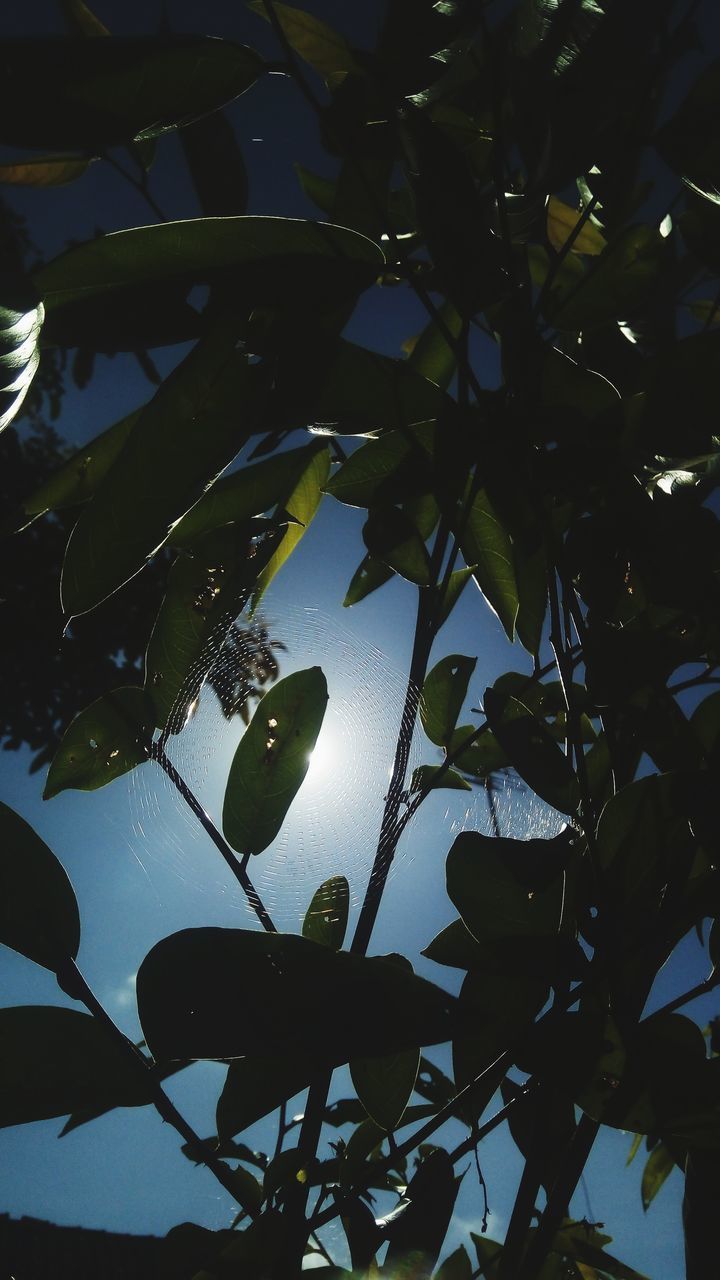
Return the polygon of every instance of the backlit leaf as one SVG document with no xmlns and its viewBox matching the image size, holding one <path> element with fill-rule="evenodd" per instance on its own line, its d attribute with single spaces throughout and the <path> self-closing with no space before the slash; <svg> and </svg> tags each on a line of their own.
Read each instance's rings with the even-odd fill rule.
<svg viewBox="0 0 720 1280">
<path fill-rule="evenodd" d="M 423 687 L 420 708 L 420 717 L 423 728 L 430 741 L 439 746 L 448 747 L 467 694 L 468 685 L 478 660 L 453 653 L 443 659 L 427 674 Z"/>
<path fill-rule="evenodd" d="M 30 285 L 23 279 L 15 280 L 6 272 L 0 299 L 0 432 L 16 417 L 28 392 L 39 362 L 39 337 L 45 314 L 43 305 Z"/>
<path fill-rule="evenodd" d="M 49 799 L 67 789 L 96 790 L 148 759 L 147 749 L 153 730 L 152 708 L 143 689 L 126 686 L 102 697 L 76 716 L 66 731 L 51 763 L 43 794 L 43 799 Z"/>
<path fill-rule="evenodd" d="M 471 785 L 459 774 L 451 768 L 440 766 L 423 765 L 415 769 L 412 774 L 410 786 L 410 792 L 440 788 L 469 791 L 473 789 Z"/>
<path fill-rule="evenodd" d="M 556 251 L 561 251 L 580 220 L 582 214 L 565 204 L 556 197 L 551 195 L 548 200 L 547 209 L 547 233 L 549 241 Z M 594 256 L 599 254 L 606 248 L 606 240 L 589 217 L 572 241 L 571 252 Z"/>
<path fill-rule="evenodd" d="M 369 1116 L 383 1130 L 392 1131 L 398 1126 L 412 1094 L 417 1076 L 420 1058 L 419 1047 L 382 1057 L 362 1058 L 353 1059 L 350 1064 L 351 1077 L 358 1096 Z"/>
<path fill-rule="evenodd" d="M 352 51 L 342 36 L 315 16 L 301 9 L 277 1 L 273 7 L 288 43 L 313 69 L 326 78 L 348 73 L 358 69 Z M 249 7 L 267 20 L 268 14 L 261 0 L 250 0 Z"/>
<path fill-rule="evenodd" d="M 145 1038 L 155 1058 L 297 1057 L 308 1056 L 316 1067 L 342 1063 L 367 1053 L 388 1054 L 413 1046 L 448 1039 L 457 1013 L 457 1001 L 438 988 L 384 958 L 368 958 L 333 950 L 296 935 L 211 928 L 182 930 L 157 944 L 141 964 L 137 982 L 138 1005 Z M 237 975 L 237 983 L 228 984 L 228 975 Z"/>
<path fill-rule="evenodd" d="M 660 1141 L 650 1154 L 643 1171 L 641 1185 L 641 1193 L 643 1208 L 646 1211 L 671 1172 L 675 1167 L 675 1161 L 664 1143 Z"/>
<path fill-rule="evenodd" d="M 347 590 L 343 603 L 343 607 L 348 607 L 357 603 L 390 580 L 394 575 L 392 570 L 381 561 L 366 555 L 353 576 Z"/>
<path fill-rule="evenodd" d="M 302 935 L 314 941 L 330 947 L 334 950 L 339 950 L 342 946 L 347 926 L 349 907 L 349 888 L 347 879 L 343 876 L 334 876 L 322 883 L 315 893 L 303 921 Z"/>
<path fill-rule="evenodd" d="M 578 782 L 568 760 L 554 741 L 546 728 L 519 699 L 489 687 L 484 694 L 484 708 L 488 721 L 500 745 L 519 774 L 542 799 L 562 812 L 570 814 L 576 811 L 580 798 Z"/>
<path fill-rule="evenodd" d="M 385 508 L 372 508 L 363 529 L 363 539 L 372 558 L 380 560 L 408 580 L 422 586 L 428 585 L 430 580 L 429 556 L 423 540 L 410 520 L 399 508 L 393 506 Z"/>
<path fill-rule="evenodd" d="M 288 559 L 303 537 L 316 514 L 323 496 L 323 488 L 327 480 L 330 466 L 329 453 L 326 446 L 319 450 L 306 453 L 306 464 L 295 475 L 295 481 L 282 499 L 283 509 L 292 519 L 268 563 L 259 575 L 252 599 L 252 609 L 255 610 L 272 580 Z"/>
<path fill-rule="evenodd" d="M 322 725 L 328 698 L 326 678 L 318 666 L 289 675 L 276 684 L 263 698 L 239 744 L 229 771 L 223 810 L 223 831 L 231 846 L 242 854 L 259 854 L 273 841 L 308 770 L 311 754 Z"/>
<path fill-rule="evenodd" d="M 462 328 L 462 319 L 450 302 L 444 302 L 438 311 L 439 321 L 432 319 L 414 343 L 407 361 L 413 369 L 424 377 L 435 383 L 444 390 L 450 385 L 457 363 L 457 357 L 453 348 L 448 342 L 447 337 L 458 341 Z"/>
<path fill-rule="evenodd" d="M 512 640 L 518 608 L 518 594 L 514 568 L 512 544 L 495 511 L 485 490 L 481 489 L 474 498 L 470 509 L 462 519 L 458 532 L 462 554 L 488 604 L 498 616 L 509 639 Z"/>
<path fill-rule="evenodd" d="M 49 510 L 58 510 L 85 502 L 93 496 L 102 480 L 120 453 L 142 410 L 135 410 L 96 437 L 64 463 L 50 478 L 23 501 L 23 510 L 30 516 L 40 515 Z"/>
<path fill-rule="evenodd" d="M 60 862 L 27 822 L 5 804 L 0 805 L 0 942 L 53 971 L 65 960 L 76 957 L 80 939 L 80 922 L 77 904 L 71 884 Z"/>
<path fill-rule="evenodd" d="M 40 157 L 30 157 L 14 163 L 0 165 L 0 183 L 16 186 L 45 187 L 62 185 L 77 180 L 87 172 L 92 160 L 79 157 L 56 155 L 48 155 Z"/>
</svg>

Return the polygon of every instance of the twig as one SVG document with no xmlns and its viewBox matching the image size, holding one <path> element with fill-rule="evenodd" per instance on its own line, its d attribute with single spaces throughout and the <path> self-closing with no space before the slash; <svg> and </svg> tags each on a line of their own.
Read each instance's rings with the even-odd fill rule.
<svg viewBox="0 0 720 1280">
<path fill-rule="evenodd" d="M 123 178 L 139 192 L 158 219 L 162 222 L 168 222 L 168 217 L 152 196 L 148 188 L 146 178 L 142 180 L 135 177 L 122 166 L 110 153 L 106 152 L 103 156 L 104 160 Z"/>
<path fill-rule="evenodd" d="M 708 977 L 684 993 L 672 999 L 651 1014 L 649 1019 L 673 1012 L 689 1003 L 693 1000 L 707 994 L 720 986 L 720 970 L 714 969 Z"/>
</svg>

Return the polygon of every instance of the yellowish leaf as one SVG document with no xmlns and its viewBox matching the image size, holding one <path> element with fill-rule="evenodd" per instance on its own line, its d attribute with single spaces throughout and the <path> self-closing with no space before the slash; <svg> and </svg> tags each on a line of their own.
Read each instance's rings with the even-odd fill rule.
<svg viewBox="0 0 720 1280">
<path fill-rule="evenodd" d="M 696 320 L 708 327 L 713 327 L 720 324 L 720 301 L 717 299 L 699 299 L 689 304 L 689 309 Z"/>
<path fill-rule="evenodd" d="M 343 36 L 312 15 L 292 6 L 276 2 L 273 7 L 285 37 L 292 49 L 321 75 L 336 85 L 347 73 L 359 70 L 353 54 Z M 262 0 L 251 0 L 249 7 L 267 20 L 268 15 Z"/>
<path fill-rule="evenodd" d="M 80 35 L 92 38 L 109 36 L 110 32 L 82 0 L 63 0 L 63 9 L 68 20 Z"/>
<path fill-rule="evenodd" d="M 549 196 L 547 208 L 547 236 L 554 249 L 560 252 L 582 217 L 581 213 L 567 205 L 554 196 Z M 606 248 L 606 240 L 589 218 L 580 229 L 572 243 L 571 253 L 597 256 Z"/>
<path fill-rule="evenodd" d="M 41 187 L 60 185 L 75 181 L 87 171 L 93 160 L 74 157 L 48 155 L 21 161 L 13 164 L 0 165 L 0 183 L 22 186 Z"/>
</svg>

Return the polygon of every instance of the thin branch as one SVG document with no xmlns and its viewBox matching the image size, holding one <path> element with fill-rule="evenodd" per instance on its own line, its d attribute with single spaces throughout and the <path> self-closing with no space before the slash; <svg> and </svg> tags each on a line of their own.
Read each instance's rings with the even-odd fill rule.
<svg viewBox="0 0 720 1280">
<path fill-rule="evenodd" d="M 586 1163 L 600 1127 L 599 1123 L 586 1114 L 582 1114 L 561 1169 L 549 1195 L 547 1204 L 521 1267 L 517 1274 L 517 1280 L 534 1280 L 540 1271 L 565 1216 L 571 1199 Z"/>
<path fill-rule="evenodd" d="M 119 175 L 139 192 L 157 218 L 162 222 L 168 222 L 168 217 L 151 194 L 148 187 L 146 175 L 143 179 L 138 179 L 125 169 L 110 153 L 106 152 L 102 157 Z"/>
<path fill-rule="evenodd" d="M 720 984 L 720 970 L 714 969 L 712 973 L 705 979 L 686 992 L 672 999 L 651 1014 L 650 1018 L 674 1012 L 694 1000 L 716 989 Z"/>
</svg>

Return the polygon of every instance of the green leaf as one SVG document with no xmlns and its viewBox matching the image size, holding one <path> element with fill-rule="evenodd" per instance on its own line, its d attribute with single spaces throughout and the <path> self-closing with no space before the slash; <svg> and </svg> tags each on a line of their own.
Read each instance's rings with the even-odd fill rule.
<svg viewBox="0 0 720 1280">
<path fill-rule="evenodd" d="M 517 772 L 542 799 L 562 812 L 570 814 L 576 811 L 580 800 L 579 789 L 576 777 L 568 761 L 545 727 L 520 700 L 489 687 L 484 694 L 484 709 L 489 723 L 501 747 L 506 753 Z"/>
<path fill-rule="evenodd" d="M 316 71 L 326 79 L 332 77 L 335 84 L 338 77 L 359 69 L 351 50 L 342 36 L 312 14 L 280 2 L 276 0 L 273 6 L 284 35 L 293 50 Z M 268 14 L 261 0 L 250 0 L 249 8 L 268 21 Z"/>
<path fill-rule="evenodd" d="M 438 662 L 425 679 L 420 706 L 420 717 L 423 728 L 429 740 L 439 746 L 448 747 L 466 696 L 469 682 L 478 660 L 452 653 Z"/>
<path fill-rule="evenodd" d="M 151 706 L 143 689 L 126 686 L 102 697 L 76 716 L 66 731 L 51 763 L 42 797 L 47 800 L 68 789 L 90 791 L 100 788 L 148 759 L 148 747 L 152 737 L 154 719 Z"/>
<path fill-rule="evenodd" d="M 316 303 L 351 297 L 371 285 L 385 263 L 381 249 L 365 237 L 349 229 L 295 219 L 249 216 L 192 219 L 118 231 L 74 247 L 39 269 L 32 277 L 46 308 L 54 340 L 72 347 L 75 328 L 87 333 L 87 316 L 100 331 L 126 296 L 176 294 L 179 285 L 185 291 L 198 284 L 232 284 L 236 317 L 241 317 L 255 306 L 274 306 L 310 293 Z M 236 338 L 241 330 L 242 320 L 236 318 Z M 143 316 L 135 315 L 135 332 Z"/>
<path fill-rule="evenodd" d="M 145 1038 L 156 1059 L 182 1058 L 309 1057 L 315 1067 L 337 1065 L 371 1052 L 384 1055 L 421 1044 L 443 1041 L 451 1035 L 458 1002 L 437 987 L 383 958 L 367 958 L 333 950 L 296 935 L 209 928 L 184 930 L 159 942 L 141 964 L 137 982 L 138 1005 Z M 237 985 L 227 980 L 236 974 Z"/>
<path fill-rule="evenodd" d="M 0 1009 L 0 1128 L 65 1115 L 84 1106 L 124 1106 L 143 1105 L 151 1100 L 147 1070 L 113 1041 L 105 1028 L 89 1015 L 65 1008 L 37 1006 Z"/>
<path fill-rule="evenodd" d="M 442 1264 L 432 1280 L 472 1280 L 473 1270 L 469 1256 L 463 1246 L 459 1246 Z"/>
<path fill-rule="evenodd" d="M 635 310 L 649 302 L 663 271 L 668 269 L 668 243 L 654 227 L 638 225 L 626 229 L 596 258 L 584 269 L 584 274 L 566 290 L 551 287 L 545 311 L 548 321 L 558 329 L 575 331 L 595 328 L 613 320 L 623 320 Z"/>
<path fill-rule="evenodd" d="M 468 930 L 480 941 L 495 938 L 522 936 L 545 937 L 559 932 L 564 898 L 563 880 L 556 867 L 554 855 L 567 844 L 566 839 L 517 841 L 503 838 L 487 837 L 475 832 L 462 832 L 454 842 L 447 858 L 447 883 L 448 895 L 458 910 Z M 533 876 L 547 875 L 548 867 L 554 872 L 553 880 L 546 884 L 534 883 Z"/>
<path fill-rule="evenodd" d="M 62 185 L 76 180 L 85 174 L 93 160 L 71 155 L 47 155 L 36 157 L 27 157 L 12 163 L 0 165 L 0 183 L 16 186 L 45 187 Z"/>
<path fill-rule="evenodd" d="M 443 929 L 421 952 L 425 957 L 443 965 L 468 970 L 482 967 L 487 954 L 461 919 L 457 919 Z"/>
<path fill-rule="evenodd" d="M 258 55 L 245 46 L 211 37 L 166 35 L 162 37 L 105 37 L 101 40 L 40 38 L 5 40 L 7 67 L 1 98 L 5 141 L 13 146 L 36 148 L 74 148 L 97 153 L 110 146 L 155 136 L 222 107 L 247 90 L 265 67 Z"/>
<path fill-rule="evenodd" d="M 687 775 L 670 773 L 640 779 L 623 788 L 605 805 L 598 824 L 596 841 L 597 855 L 607 889 L 619 904 L 633 903 L 646 910 L 651 903 L 657 903 L 675 868 L 685 866 L 695 842 L 688 824 L 689 802 Z"/>
<path fill-rule="evenodd" d="M 0 803 L 0 942 L 54 972 L 67 959 L 76 957 L 80 940 L 80 922 L 77 904 L 72 886 L 61 864 L 45 843 L 21 817 L 5 804 Z"/>
<path fill-rule="evenodd" d="M 25 279 L 14 279 L 6 272 L 0 304 L 0 432 L 17 416 L 39 364 L 39 337 L 45 316 L 44 308 L 35 291 Z"/>
<path fill-rule="evenodd" d="M 666 1145 L 661 1141 L 652 1151 L 644 1167 L 641 1184 L 641 1195 L 643 1208 L 646 1212 L 651 1203 L 675 1166 L 675 1162 Z"/>
<path fill-rule="evenodd" d="M 412 1048 L 388 1056 L 353 1059 L 350 1064 L 351 1077 L 358 1096 L 369 1116 L 381 1129 L 390 1132 L 397 1128 L 412 1094 L 417 1076 L 420 1058 L 420 1048 Z"/>
<path fill-rule="evenodd" d="M 389 431 L 357 449 L 332 476 L 325 487 L 326 492 L 340 501 L 353 506 L 366 507 L 385 501 L 395 502 L 425 492 L 433 479 L 432 459 L 435 446 L 436 423 L 432 421 L 420 423 L 403 431 Z"/>
<path fill-rule="evenodd" d="M 471 791 L 472 787 L 461 775 L 451 768 L 440 766 L 423 765 L 414 770 L 411 779 L 410 792 L 422 791 L 437 788 Z M 439 776 L 442 768 L 442 776 Z"/>
<path fill-rule="evenodd" d="M 453 734 L 448 749 L 448 754 L 456 767 L 466 773 L 482 780 L 497 771 L 508 767 L 509 761 L 493 734 L 485 730 L 476 737 L 477 730 L 474 725 L 465 725 L 457 728 Z M 463 751 L 463 743 L 471 742 Z"/>
<path fill-rule="evenodd" d="M 347 590 L 343 603 L 343 607 L 348 607 L 357 603 L 386 583 L 394 576 L 393 571 L 379 560 L 374 559 L 371 555 L 366 555 L 353 576 Z"/>
<path fill-rule="evenodd" d="M 163 544 L 172 525 L 202 496 L 203 488 L 229 463 L 252 430 L 259 410 L 252 367 L 239 359 L 236 349 L 236 322 L 223 322 L 200 342 L 159 388 L 153 400 L 142 410 L 122 450 L 72 531 L 66 551 L 61 583 L 62 606 L 69 617 L 89 611 L 141 570 L 146 560 Z M 237 400 L 245 401 L 244 426 L 237 428 Z"/>
<path fill-rule="evenodd" d="M 367 521 L 363 528 L 363 539 L 372 558 L 380 560 L 408 580 L 421 586 L 427 586 L 430 582 L 430 566 L 429 557 L 424 541 L 409 518 L 399 507 L 371 508 Z"/>
<path fill-rule="evenodd" d="M 238 746 L 230 768 L 223 807 L 223 831 L 230 844 L 242 854 L 259 854 L 273 841 L 280 829 L 290 806 L 308 770 L 311 754 L 322 725 L 328 698 L 326 678 L 318 666 L 289 675 L 276 684 L 263 698 Z"/>
<path fill-rule="evenodd" d="M 327 453 L 327 448 L 323 443 L 315 442 L 310 445 L 280 453 L 254 465 L 248 466 L 216 481 L 193 508 L 170 530 L 168 545 L 181 548 L 192 544 L 198 536 L 228 523 L 243 521 L 268 511 L 277 504 L 287 508 L 287 503 L 306 472 L 309 464 L 319 455 Z"/>
<path fill-rule="evenodd" d="M 64 463 L 50 478 L 22 502 L 23 509 L 27 515 L 33 516 L 78 505 L 91 499 L 122 450 L 142 411 L 136 409 L 96 437 Z"/>
<path fill-rule="evenodd" d="M 283 508 L 293 521 L 288 527 L 270 560 L 259 575 L 252 599 L 252 609 L 255 610 L 272 580 L 288 559 L 304 535 L 318 510 L 329 471 L 330 461 L 327 446 L 308 456 L 305 464 L 289 493 L 283 498 Z"/>
<path fill-rule="evenodd" d="M 472 569 L 463 568 L 453 572 L 450 576 L 442 602 L 438 623 L 438 629 L 446 621 L 456 604 L 465 587 L 472 576 Z"/>
<path fill-rule="evenodd" d="M 440 325 L 433 319 L 415 341 L 407 362 L 415 371 L 445 390 L 450 384 L 456 368 L 457 358 Z M 438 314 L 451 338 L 458 340 L 462 330 L 462 319 L 451 303 L 446 301 L 438 308 Z"/>
<path fill-rule="evenodd" d="M 217 1105 L 217 1131 L 221 1140 L 226 1140 L 241 1132 L 294 1096 L 308 1086 L 313 1076 L 313 1065 L 310 1059 L 293 1054 L 286 1057 L 245 1057 L 235 1059 L 230 1065 L 224 1086 Z"/>
<path fill-rule="evenodd" d="M 253 521 L 238 525 L 230 525 L 212 531 L 196 541 L 191 554 L 181 554 L 172 567 L 165 596 L 152 631 L 145 658 L 145 689 L 154 710 L 155 726 L 176 734 L 184 728 L 191 708 L 217 657 L 218 648 L 249 599 L 259 574 L 273 553 L 277 536 L 265 535 L 264 541 L 253 542 Z"/>
<path fill-rule="evenodd" d="M 349 887 L 347 879 L 343 876 L 334 876 L 323 882 L 315 893 L 303 921 L 302 936 L 338 951 L 342 946 L 347 926 L 349 907 Z"/>
<path fill-rule="evenodd" d="M 513 639 L 515 623 L 518 609 L 518 592 L 514 569 L 512 544 L 495 511 L 485 490 L 480 490 L 473 499 L 472 505 L 458 532 L 462 554 L 488 604 L 498 616 L 509 639 Z"/>
</svg>

